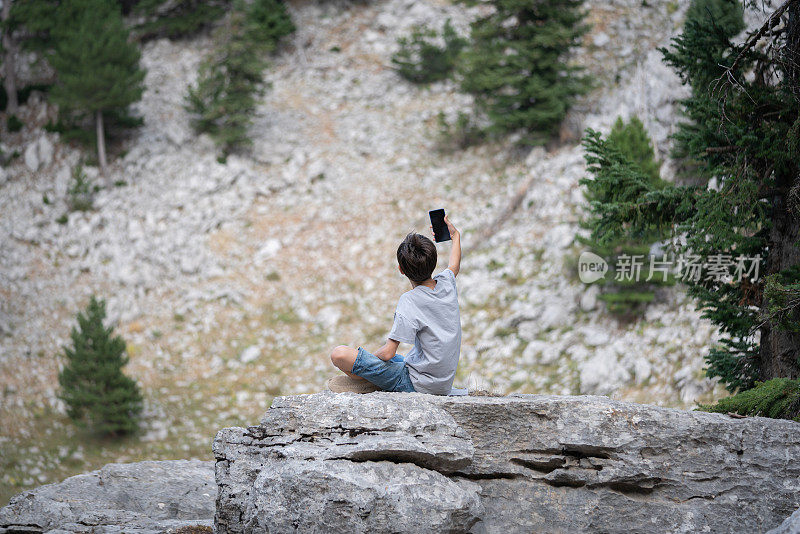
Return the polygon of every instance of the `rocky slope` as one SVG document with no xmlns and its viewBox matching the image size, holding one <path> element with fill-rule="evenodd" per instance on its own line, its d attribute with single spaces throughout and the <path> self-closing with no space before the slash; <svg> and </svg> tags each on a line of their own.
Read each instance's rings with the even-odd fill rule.
<svg viewBox="0 0 800 534">
<path fill-rule="evenodd" d="M 725 415 L 667 409 L 589 396 L 512 395 L 507 397 L 438 397 L 413 393 L 334 394 L 328 393 L 277 398 L 258 426 L 223 429 L 214 440 L 218 489 L 215 529 L 220 533 L 259 532 L 556 532 L 652 533 L 703 532 L 728 533 L 763 532 L 778 525 L 800 505 L 797 481 L 800 477 L 800 423 L 762 418 L 733 419 Z"/>
<path fill-rule="evenodd" d="M 639 114 L 650 131 L 660 156 L 665 158 L 676 121 L 676 101 L 685 93 L 676 76 L 660 63 L 658 51 L 679 30 L 686 5 L 680 2 L 624 0 L 586 3 L 593 28 L 576 57 L 600 81 L 599 88 L 576 106 L 565 124 L 561 149 L 520 154 L 511 140 L 452 153 L 437 152 L 436 115 L 470 109 L 471 102 L 451 81 L 422 88 L 405 83 L 388 65 L 397 40 L 414 23 L 442 24 L 449 16 L 461 32 L 480 10 L 436 0 L 385 0 L 367 4 L 344 2 L 290 2 L 290 10 L 299 30 L 279 52 L 265 77 L 273 84 L 254 118 L 252 154 L 219 162 L 211 141 L 193 134 L 181 102 L 211 41 L 207 35 L 179 43 L 161 40 L 144 45 L 147 90 L 138 108 L 145 125 L 111 147 L 114 155 L 109 181 L 120 185 L 99 191 L 93 211 L 69 213 L 66 225 L 55 222 L 65 213 L 70 171 L 85 153 L 41 129 L 56 111 L 35 95 L 22 110 L 23 131 L 3 139 L 7 150 L 22 154 L 2 174 L 0 181 L 0 368 L 2 383 L 0 454 L 4 459 L 0 485 L 3 495 L 111 460 L 209 456 L 207 437 L 215 428 L 256 419 L 273 395 L 319 391 L 332 370 L 326 354 L 334 344 L 377 345 L 387 333 L 397 296 L 408 287 L 393 263 L 395 245 L 407 231 L 427 229 L 426 210 L 444 205 L 464 232 L 464 244 L 474 246 L 459 275 L 464 343 L 458 379 L 462 385 L 504 392 L 595 393 L 682 407 L 721 393 L 702 373 L 702 356 L 717 334 L 678 292 L 669 294 L 637 323 L 620 324 L 602 314 L 594 293 L 578 282 L 570 265 L 579 252 L 573 241 L 583 203 L 577 182 L 585 170 L 578 138 L 584 126 L 607 129 L 618 115 Z M 92 292 L 108 298 L 110 315 L 129 344 L 129 372 L 141 382 L 148 402 L 143 440 L 92 448 L 72 429 L 56 396 L 60 346 L 66 342 L 75 316 Z M 532 175 L 534 182 L 517 213 L 487 242 L 475 242 L 478 233 Z M 668 179 L 673 172 L 668 160 L 662 170 Z"/>
</svg>

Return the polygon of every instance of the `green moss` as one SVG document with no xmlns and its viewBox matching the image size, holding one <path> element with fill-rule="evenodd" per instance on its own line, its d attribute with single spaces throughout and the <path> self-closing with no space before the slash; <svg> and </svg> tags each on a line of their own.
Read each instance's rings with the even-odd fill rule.
<svg viewBox="0 0 800 534">
<path fill-rule="evenodd" d="M 794 380 L 786 378 L 778 378 L 763 382 L 757 382 L 755 387 L 730 397 L 724 398 L 714 405 L 699 405 L 698 410 L 720 413 L 734 412 L 743 415 L 763 416 L 774 418 L 791 419 L 800 422 L 800 380 Z"/>
</svg>

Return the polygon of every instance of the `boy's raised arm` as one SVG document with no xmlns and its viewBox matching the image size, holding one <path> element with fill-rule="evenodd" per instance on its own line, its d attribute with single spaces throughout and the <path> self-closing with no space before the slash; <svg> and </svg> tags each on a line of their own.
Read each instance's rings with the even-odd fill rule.
<svg viewBox="0 0 800 534">
<path fill-rule="evenodd" d="M 460 266 L 461 254 L 460 233 L 456 227 L 450 222 L 447 215 L 445 215 L 444 220 L 447 225 L 452 241 L 452 246 L 448 266 L 449 269 L 453 272 L 454 276 L 458 274 Z M 432 226 L 430 226 L 431 234 L 435 236 Z"/>
<path fill-rule="evenodd" d="M 448 227 L 452 241 L 452 246 L 449 260 L 448 267 L 456 276 L 459 272 L 461 257 L 460 233 L 454 225 L 449 220 L 447 215 L 445 215 L 444 220 Z"/>
</svg>

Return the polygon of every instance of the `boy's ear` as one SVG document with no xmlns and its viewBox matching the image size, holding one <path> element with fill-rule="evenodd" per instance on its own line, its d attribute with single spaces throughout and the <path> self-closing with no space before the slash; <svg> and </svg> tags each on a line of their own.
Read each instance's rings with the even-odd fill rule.
<svg viewBox="0 0 800 534">
<path fill-rule="evenodd" d="M 400 265 L 398 265 L 398 269 L 401 274 L 405 276 L 405 274 L 402 269 Z"/>
</svg>

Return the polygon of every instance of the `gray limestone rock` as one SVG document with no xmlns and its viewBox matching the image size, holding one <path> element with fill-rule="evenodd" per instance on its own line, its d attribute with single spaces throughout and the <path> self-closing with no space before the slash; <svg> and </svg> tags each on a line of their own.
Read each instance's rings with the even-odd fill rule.
<svg viewBox="0 0 800 534">
<path fill-rule="evenodd" d="M 466 532 L 479 521 L 483 511 L 478 494 L 481 486 L 469 482 L 460 484 L 433 470 L 425 469 L 411 463 L 395 463 L 387 461 L 354 462 L 343 460 L 312 460 L 288 459 L 267 462 L 254 479 L 252 498 L 242 515 L 242 528 L 248 532 L 338 532 L 361 533 L 384 532 Z"/>
<path fill-rule="evenodd" d="M 777 527 L 767 532 L 766 534 L 800 534 L 800 508 L 796 511 Z"/>
<path fill-rule="evenodd" d="M 212 462 L 195 460 L 175 460 L 108 464 L 99 470 L 71 477 L 59 483 L 45 485 L 14 497 L 8 505 L 0 510 L 0 533 L 6 534 L 21 532 L 73 532 L 154 534 L 172 531 L 183 526 L 210 526 L 213 518 L 216 492 Z"/>
<path fill-rule="evenodd" d="M 419 520 L 431 525 L 431 532 L 760 532 L 777 526 L 800 505 L 800 423 L 762 418 L 731 419 L 725 415 L 667 409 L 589 396 L 514 395 L 506 397 L 438 397 L 412 393 L 333 394 L 327 393 L 277 398 L 258 427 L 222 429 L 215 438 L 216 475 L 219 488 L 215 526 L 219 532 L 331 531 L 350 524 L 353 531 L 386 532 L 419 532 Z M 417 504 L 406 508 L 396 502 L 400 493 Z M 425 513 L 435 514 L 436 522 L 421 516 Z"/>
</svg>

